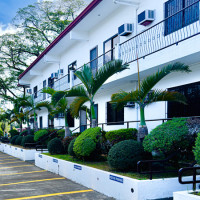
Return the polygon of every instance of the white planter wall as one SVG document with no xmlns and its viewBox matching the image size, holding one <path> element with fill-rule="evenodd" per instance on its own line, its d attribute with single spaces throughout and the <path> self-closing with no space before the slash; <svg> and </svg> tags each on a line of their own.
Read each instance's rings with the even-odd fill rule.
<svg viewBox="0 0 200 200">
<path fill-rule="evenodd" d="M 41 153 L 41 151 L 37 151 L 34 149 L 25 149 L 13 146 L 9 144 L 6 144 L 0 143 L 0 151 L 12 156 L 13 156 L 20 159 L 24 161 L 33 160 L 35 159 L 35 153 Z"/>
<path fill-rule="evenodd" d="M 191 185 L 182 185 L 178 183 L 178 178 L 172 178 L 149 180 L 138 180 L 115 174 L 90 167 L 85 166 L 55 158 L 42 154 L 36 153 L 35 156 L 35 165 L 41 168 L 60 175 L 69 179 L 85 186 L 93 189 L 108 196 L 113 197 L 119 200 L 126 200 L 130 199 L 141 200 L 165 198 L 173 196 L 173 192 L 177 191 L 181 191 L 191 189 Z M 191 177 L 185 177 L 184 180 L 191 180 Z"/>
<path fill-rule="evenodd" d="M 191 193 L 194 191 L 183 191 L 181 192 L 174 192 L 173 196 L 174 198 L 172 199 L 177 200 L 200 200 L 200 196 L 194 195 L 189 193 Z"/>
</svg>

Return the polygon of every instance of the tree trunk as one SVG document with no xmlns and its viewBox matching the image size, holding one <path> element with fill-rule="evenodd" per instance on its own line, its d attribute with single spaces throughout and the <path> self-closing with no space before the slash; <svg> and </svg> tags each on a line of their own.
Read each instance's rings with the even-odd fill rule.
<svg viewBox="0 0 200 200">
<path fill-rule="evenodd" d="M 34 128 L 35 132 L 38 131 L 38 125 L 37 121 L 34 120 Z"/>
<path fill-rule="evenodd" d="M 138 131 L 137 140 L 138 142 L 142 142 L 143 141 L 145 136 L 148 135 L 148 128 L 147 128 L 145 120 L 144 107 L 140 106 L 140 123 Z"/>
<path fill-rule="evenodd" d="M 22 122 L 20 122 L 20 134 L 22 131 Z"/>
<path fill-rule="evenodd" d="M 91 127 L 94 128 L 97 126 L 96 119 L 92 119 L 91 122 Z"/>
<path fill-rule="evenodd" d="M 68 123 L 67 118 L 67 112 L 64 113 L 65 123 L 65 137 L 70 136 L 71 136 L 71 134 Z"/>
<path fill-rule="evenodd" d="M 92 102 L 91 105 L 91 127 L 93 128 L 97 126 L 96 120 L 96 116 L 94 108 L 94 102 Z"/>
</svg>

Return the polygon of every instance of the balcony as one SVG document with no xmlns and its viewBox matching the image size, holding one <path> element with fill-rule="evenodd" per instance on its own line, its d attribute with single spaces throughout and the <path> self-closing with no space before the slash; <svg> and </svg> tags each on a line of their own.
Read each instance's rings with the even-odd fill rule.
<svg viewBox="0 0 200 200">
<path fill-rule="evenodd" d="M 94 59 L 87 63 L 92 69 L 93 73 L 94 73 L 107 62 L 112 60 L 116 58 L 123 60 L 123 63 L 131 63 L 137 60 L 145 57 L 172 46 L 196 36 L 200 33 L 199 10 L 199 0 L 198 1 L 168 17 L 162 21 L 149 28 L 126 41 L 120 44 L 116 47 Z M 53 89 L 65 91 L 70 89 L 70 78 L 68 74 L 54 81 Z M 37 96 L 38 97 L 34 99 L 37 102 L 47 99 L 39 90 Z M 71 82 L 71 87 L 81 84 L 81 82 L 78 78 L 74 80 L 73 85 Z M 78 70 L 82 69 L 83 65 L 77 69 Z"/>
</svg>

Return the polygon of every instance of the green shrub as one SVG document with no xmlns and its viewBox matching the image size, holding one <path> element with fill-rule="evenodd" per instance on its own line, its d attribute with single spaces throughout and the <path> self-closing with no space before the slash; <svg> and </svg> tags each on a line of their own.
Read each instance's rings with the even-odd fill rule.
<svg viewBox="0 0 200 200">
<path fill-rule="evenodd" d="M 68 154 L 74 157 L 76 156 L 74 150 L 73 151 L 74 145 L 74 144 L 77 138 L 74 138 L 70 143 L 68 147 Z"/>
<path fill-rule="evenodd" d="M 200 133 L 198 133 L 198 135 L 196 139 L 195 146 L 193 151 L 195 158 L 196 161 L 199 165 L 200 163 Z"/>
<path fill-rule="evenodd" d="M 20 147 L 22 142 L 23 136 L 18 136 L 15 141 L 15 145 L 20 145 Z"/>
<path fill-rule="evenodd" d="M 23 136 L 27 136 L 28 134 L 28 129 L 27 129 L 23 131 L 18 135 Z M 30 129 L 30 135 L 34 135 L 34 130 L 32 129 Z"/>
<path fill-rule="evenodd" d="M 16 141 L 16 140 L 18 137 L 18 135 L 16 135 L 12 137 L 10 141 L 11 144 L 14 145 Z"/>
<path fill-rule="evenodd" d="M 5 135 L 2 133 L 4 132 L 0 130 L 0 136 L 1 136 Z"/>
<path fill-rule="evenodd" d="M 64 152 L 67 153 L 68 153 L 68 147 L 70 143 L 75 137 L 76 136 L 68 136 L 64 138 L 62 142 L 64 147 Z"/>
<path fill-rule="evenodd" d="M 9 132 L 11 136 L 11 138 L 20 134 L 19 133 L 17 130 L 13 129 L 9 131 Z"/>
<path fill-rule="evenodd" d="M 90 157 L 94 153 L 96 149 L 96 145 L 100 140 L 101 132 L 101 128 L 97 127 L 93 128 L 90 128 L 81 133 L 77 138 L 74 144 L 74 149 L 73 149 L 75 153 L 78 158 L 86 158 Z"/>
<path fill-rule="evenodd" d="M 28 143 L 34 143 L 34 136 L 32 135 L 28 135 L 23 137 L 21 145 L 24 147 L 25 147 L 25 144 Z"/>
<path fill-rule="evenodd" d="M 117 170 L 121 170 L 122 171 L 128 170 L 132 171 L 132 170 L 136 169 L 138 160 L 141 160 L 144 152 L 142 145 L 142 144 L 134 140 L 124 140 L 126 141 L 122 141 L 114 145 L 110 150 L 108 154 L 108 162 L 111 167 Z"/>
<path fill-rule="evenodd" d="M 45 130 L 40 130 L 34 133 L 34 141 L 37 142 L 41 139 L 48 134 L 48 131 L 44 129 Z"/>
<path fill-rule="evenodd" d="M 129 128 L 127 129 L 123 129 L 115 130 L 107 132 L 105 136 L 106 136 L 106 138 L 111 144 L 112 145 L 113 145 L 121 141 L 132 139 L 136 140 L 137 138 L 137 129 L 133 128 Z"/>
<path fill-rule="evenodd" d="M 175 118 L 171 120 L 156 127 L 156 128 L 152 130 L 150 134 L 145 137 L 143 142 L 144 150 L 148 152 L 156 151 L 164 153 L 165 155 L 169 154 L 178 150 L 186 150 L 190 145 L 190 141 L 192 140 L 188 139 L 192 136 L 188 134 L 188 128 L 186 124 L 187 122 L 185 118 Z"/>
<path fill-rule="evenodd" d="M 62 142 L 59 138 L 55 138 L 50 141 L 49 142 L 47 146 L 48 150 L 50 154 L 62 154 L 64 152 L 64 148 Z"/>
<path fill-rule="evenodd" d="M 62 139 L 64 138 L 65 134 L 65 130 L 63 129 L 59 130 L 57 132 L 59 138 Z"/>
</svg>

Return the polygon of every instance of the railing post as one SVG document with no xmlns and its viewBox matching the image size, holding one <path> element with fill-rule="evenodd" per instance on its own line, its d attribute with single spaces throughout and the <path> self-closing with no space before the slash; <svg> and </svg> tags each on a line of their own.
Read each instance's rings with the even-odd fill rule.
<svg viewBox="0 0 200 200">
<path fill-rule="evenodd" d="M 127 130 L 129 127 L 129 122 L 127 122 Z"/>
<path fill-rule="evenodd" d="M 104 131 L 104 124 L 102 124 L 102 131 Z"/>
<path fill-rule="evenodd" d="M 70 70 L 70 90 L 74 85 L 74 69 L 72 67 Z"/>
</svg>

